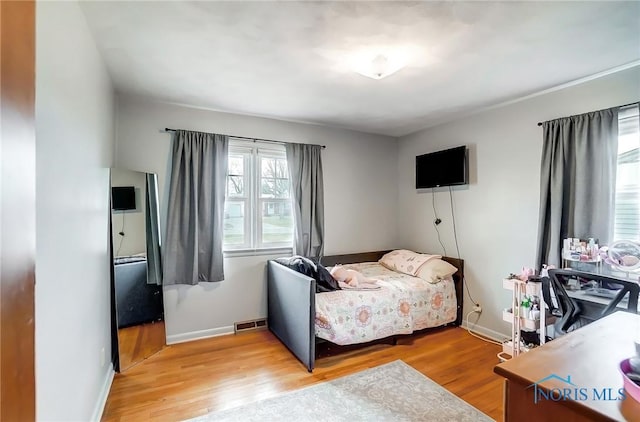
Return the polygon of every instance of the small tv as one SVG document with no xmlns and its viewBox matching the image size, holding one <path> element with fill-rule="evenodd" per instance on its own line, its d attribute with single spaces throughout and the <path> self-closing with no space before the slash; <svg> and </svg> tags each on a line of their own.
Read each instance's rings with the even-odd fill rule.
<svg viewBox="0 0 640 422">
<path fill-rule="evenodd" d="M 437 187 L 461 185 L 468 184 L 467 146 L 458 147 L 426 154 L 416 156 L 416 189 L 432 188 Z"/>
<path fill-rule="evenodd" d="M 112 187 L 112 210 L 117 211 L 136 210 L 135 186 L 120 186 L 118 187 Z"/>
</svg>

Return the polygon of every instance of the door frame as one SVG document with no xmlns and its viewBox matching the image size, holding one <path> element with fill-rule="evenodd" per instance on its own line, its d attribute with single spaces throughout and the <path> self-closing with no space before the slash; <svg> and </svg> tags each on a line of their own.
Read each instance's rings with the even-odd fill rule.
<svg viewBox="0 0 640 422">
<path fill-rule="evenodd" d="M 0 1 L 0 220 L 0 420 L 33 421 L 36 417 L 35 390 L 35 259 L 35 180 L 36 176 L 35 137 L 35 1 Z"/>
</svg>

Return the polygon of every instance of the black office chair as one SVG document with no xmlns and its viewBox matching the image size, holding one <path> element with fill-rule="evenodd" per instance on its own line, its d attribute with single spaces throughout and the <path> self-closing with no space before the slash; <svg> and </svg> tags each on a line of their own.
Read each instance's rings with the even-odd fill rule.
<svg viewBox="0 0 640 422">
<path fill-rule="evenodd" d="M 553 269 L 549 271 L 549 275 L 558 280 L 562 284 L 566 284 L 567 280 L 572 279 L 578 279 L 584 281 L 590 281 L 595 282 L 600 286 L 611 288 L 615 287 L 617 293 L 615 295 L 601 312 L 597 319 L 601 318 L 617 310 L 621 309 L 633 313 L 637 313 L 638 309 L 638 303 L 640 292 L 640 285 L 636 282 L 608 276 L 600 274 L 596 274 L 582 271 Z M 629 297 L 626 309 L 618 308 L 618 306 L 628 293 Z"/>
<path fill-rule="evenodd" d="M 567 293 L 562 283 L 552 274 L 552 269 L 549 272 L 550 277 L 542 277 L 542 290 L 544 302 L 549 307 L 550 313 L 558 318 L 554 324 L 554 330 L 557 335 L 563 335 L 575 329 L 585 325 L 585 321 L 581 318 L 582 309 L 578 302 L 571 298 Z M 556 308 L 551 297 L 551 290 L 553 290 L 558 307 Z"/>
</svg>

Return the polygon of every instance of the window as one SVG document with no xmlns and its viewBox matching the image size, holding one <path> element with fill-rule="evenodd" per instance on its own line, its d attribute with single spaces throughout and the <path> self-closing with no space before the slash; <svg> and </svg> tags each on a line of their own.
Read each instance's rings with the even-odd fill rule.
<svg viewBox="0 0 640 422">
<path fill-rule="evenodd" d="M 288 171 L 284 146 L 276 144 L 269 144 L 231 139 L 230 143 L 224 221 L 224 250 L 248 250 L 291 247 L 293 239 L 293 222 Z"/>
<path fill-rule="evenodd" d="M 619 113 L 619 129 L 615 208 L 614 240 L 631 240 L 640 241 L 640 127 L 638 105 L 622 108 Z"/>
</svg>

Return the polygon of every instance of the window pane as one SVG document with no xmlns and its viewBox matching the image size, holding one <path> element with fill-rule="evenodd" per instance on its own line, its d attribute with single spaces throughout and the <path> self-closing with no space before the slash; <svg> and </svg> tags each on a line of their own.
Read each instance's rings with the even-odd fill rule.
<svg viewBox="0 0 640 422">
<path fill-rule="evenodd" d="M 245 196 L 244 184 L 244 180 L 243 176 L 228 176 L 227 181 L 227 197 L 241 197 Z"/>
<path fill-rule="evenodd" d="M 229 154 L 228 163 L 228 175 L 244 175 L 244 156 L 235 154 Z"/>
<path fill-rule="evenodd" d="M 263 178 L 261 181 L 261 198 L 280 198 L 284 199 L 289 198 L 289 181 L 286 179 L 270 179 Z"/>
<path fill-rule="evenodd" d="M 288 174 L 287 163 L 285 159 L 278 159 L 276 163 L 276 175 L 274 175 L 278 178 L 283 178 L 288 179 Z"/>
<path fill-rule="evenodd" d="M 261 157 L 261 177 L 271 178 L 275 177 L 276 171 L 276 158 Z"/>
<path fill-rule="evenodd" d="M 275 190 L 275 194 L 277 198 L 289 198 L 289 180 L 287 179 L 276 179 L 275 182 L 276 189 Z"/>
<path fill-rule="evenodd" d="M 224 220 L 224 245 L 240 245 L 245 244 L 245 217 L 244 202 L 236 201 L 225 201 Z"/>
<path fill-rule="evenodd" d="M 276 196 L 274 195 L 275 189 L 275 183 L 274 179 L 263 179 L 265 178 L 261 179 L 261 197 L 266 198 L 273 198 Z"/>
<path fill-rule="evenodd" d="M 262 156 L 261 159 L 261 176 L 269 178 L 288 178 L 288 174 L 287 165 L 286 159 L 282 158 L 266 157 Z"/>
<path fill-rule="evenodd" d="M 289 198 L 289 179 L 264 179 L 264 177 L 261 181 L 261 187 L 260 192 L 262 198 L 282 198 L 284 199 Z"/>
<path fill-rule="evenodd" d="M 293 239 L 293 218 L 291 210 L 291 205 L 289 201 L 264 201 L 262 204 L 262 244 L 277 243 L 286 243 L 291 244 Z"/>
</svg>

